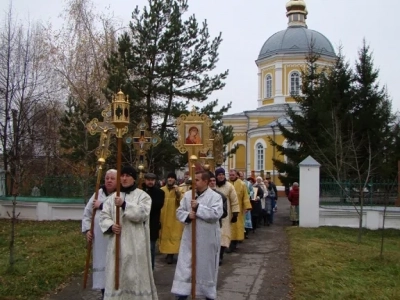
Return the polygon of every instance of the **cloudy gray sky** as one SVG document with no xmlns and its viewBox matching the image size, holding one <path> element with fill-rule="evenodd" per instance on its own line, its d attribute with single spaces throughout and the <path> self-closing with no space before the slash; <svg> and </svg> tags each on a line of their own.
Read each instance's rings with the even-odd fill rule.
<svg viewBox="0 0 400 300">
<path fill-rule="evenodd" d="M 210 33 L 213 37 L 222 31 L 223 42 L 220 48 L 220 60 L 217 71 L 230 70 L 230 74 L 226 82 L 226 87 L 221 91 L 216 92 L 212 95 L 212 99 L 218 98 L 221 105 L 232 100 L 233 106 L 229 114 L 257 108 L 257 69 L 255 61 L 264 42 L 273 34 L 287 27 L 287 22 L 285 6 L 287 0 L 189 0 L 190 12 L 195 14 L 199 22 L 207 18 Z M 392 0 L 305 0 L 309 11 L 307 23 L 309 28 L 320 32 L 328 38 L 336 49 L 341 45 L 348 60 L 353 64 L 357 56 L 357 52 L 361 46 L 364 37 L 373 51 L 375 64 L 380 70 L 380 84 L 387 86 L 393 102 L 393 111 L 400 110 L 400 89 L 395 88 L 399 83 L 400 76 L 396 74 L 400 67 L 400 60 L 397 56 L 400 50 L 398 17 L 400 9 L 400 1 Z M 13 0 L 13 6 L 20 19 L 26 19 L 46 21 L 50 20 L 56 27 L 60 26 L 60 21 L 57 17 L 62 10 L 64 3 L 60 0 Z M 110 5 L 111 10 L 127 24 L 130 19 L 131 13 L 136 5 L 142 7 L 147 4 L 147 0 L 92 0 L 99 11 Z M 3 14 L 8 6 L 8 0 L 0 0 L 0 10 Z"/>
</svg>

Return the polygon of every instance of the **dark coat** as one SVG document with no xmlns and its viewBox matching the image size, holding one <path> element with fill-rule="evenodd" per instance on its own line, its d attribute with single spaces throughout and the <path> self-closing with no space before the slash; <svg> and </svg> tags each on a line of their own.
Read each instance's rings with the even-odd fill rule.
<svg viewBox="0 0 400 300">
<path fill-rule="evenodd" d="M 260 199 L 262 199 L 264 195 L 264 193 L 261 187 L 258 187 L 257 193 L 256 197 L 260 197 L 259 198 L 257 201 L 253 200 L 250 201 L 252 206 L 252 210 L 251 213 L 252 217 L 257 217 L 261 215 L 262 211 L 262 207 Z"/>
<path fill-rule="evenodd" d="M 158 239 L 161 226 L 160 220 L 161 210 L 164 204 L 164 201 L 165 195 L 164 191 L 157 187 L 153 187 L 149 188 L 144 184 L 143 185 L 143 191 L 144 191 L 151 197 L 152 201 L 151 209 L 150 214 L 150 224 L 149 222 L 150 230 L 150 240 L 154 241 Z"/>
<path fill-rule="evenodd" d="M 216 190 L 212 190 L 215 192 L 219 194 L 220 195 L 221 195 L 223 202 L 223 213 L 219 221 L 220 222 L 220 226 L 222 226 L 222 219 L 226 217 L 227 217 L 228 213 L 227 206 L 227 200 L 226 196 L 222 193 Z"/>
</svg>

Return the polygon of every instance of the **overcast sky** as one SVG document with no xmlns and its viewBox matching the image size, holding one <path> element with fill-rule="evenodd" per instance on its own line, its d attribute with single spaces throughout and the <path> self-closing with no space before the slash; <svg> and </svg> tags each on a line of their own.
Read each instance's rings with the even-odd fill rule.
<svg viewBox="0 0 400 300">
<path fill-rule="evenodd" d="M 195 14 L 199 22 L 207 18 L 211 37 L 222 31 L 223 41 L 219 51 L 220 55 L 217 71 L 231 70 L 224 89 L 213 94 L 211 100 L 218 98 L 221 105 L 232 101 L 233 106 L 229 113 L 236 113 L 245 110 L 251 110 L 257 108 L 257 69 L 255 61 L 262 46 L 267 39 L 276 32 L 287 28 L 287 22 L 285 6 L 288 0 L 189 0 L 189 9 L 191 14 Z M 318 31 L 326 36 L 337 50 L 338 45 L 343 45 L 343 51 L 349 61 L 353 64 L 364 37 L 373 51 L 375 66 L 380 69 L 380 84 L 387 86 L 393 102 L 393 111 L 400 110 L 400 89 L 395 90 L 399 83 L 399 77 L 396 70 L 400 70 L 400 59 L 396 55 L 400 54 L 399 27 L 398 23 L 400 7 L 400 1 L 394 0 L 306 0 L 307 7 L 309 12 L 307 22 L 308 28 Z M 60 21 L 57 17 L 62 10 L 64 2 L 60 0 L 13 0 L 13 6 L 20 19 L 25 19 L 51 21 L 56 27 L 60 26 Z M 102 10 L 107 6 L 127 24 L 136 5 L 142 7 L 147 4 L 147 0 L 93 0 L 98 10 Z M 0 0 L 0 10 L 3 14 L 8 8 L 8 0 Z"/>
</svg>

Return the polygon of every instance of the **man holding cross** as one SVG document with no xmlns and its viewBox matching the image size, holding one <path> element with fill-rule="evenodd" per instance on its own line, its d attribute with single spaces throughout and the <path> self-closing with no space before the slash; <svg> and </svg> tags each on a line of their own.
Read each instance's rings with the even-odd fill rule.
<svg viewBox="0 0 400 300">
<path fill-rule="evenodd" d="M 104 298 L 106 300 L 158 300 L 155 283 L 154 282 L 151 262 L 150 245 L 149 219 L 152 200 L 148 194 L 141 190 L 136 188 L 135 181 L 137 177 L 136 170 L 129 166 L 125 166 L 121 172 L 121 192 L 119 198 L 115 193 L 108 198 L 104 204 L 100 216 L 100 225 L 102 232 L 109 236 L 108 246 L 106 260 L 106 280 Z M 115 290 L 114 280 L 115 276 L 115 235 L 120 235 L 121 241 L 119 275 L 119 289 Z M 116 224 L 116 206 L 121 207 L 122 211 L 119 225 Z"/>
</svg>

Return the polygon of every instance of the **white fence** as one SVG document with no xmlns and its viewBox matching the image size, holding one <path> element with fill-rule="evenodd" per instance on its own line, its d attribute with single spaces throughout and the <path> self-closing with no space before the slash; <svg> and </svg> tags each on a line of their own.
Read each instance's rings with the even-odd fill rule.
<svg viewBox="0 0 400 300">
<path fill-rule="evenodd" d="M 22 202 L 18 201 L 16 208 L 16 214 L 19 214 L 18 218 L 24 220 L 35 220 L 39 221 L 50 220 L 82 220 L 83 212 L 85 205 L 83 204 L 65 204 L 41 202 Z M 12 208 L 12 201 L 0 201 L 0 218 L 9 218 L 7 211 L 11 216 Z"/>
<path fill-rule="evenodd" d="M 341 227 L 358 227 L 359 223 L 359 207 L 349 206 L 320 206 L 320 199 L 319 195 L 320 183 L 320 164 L 310 156 L 300 163 L 300 196 L 299 203 L 300 227 L 338 226 Z M 384 212 L 384 207 L 374 206 L 364 206 L 363 211 L 363 227 L 370 229 L 378 229 L 383 228 Z M 388 207 L 386 211 L 385 223 L 384 224 L 385 228 L 389 228 L 400 229 L 400 207 Z"/>
</svg>

